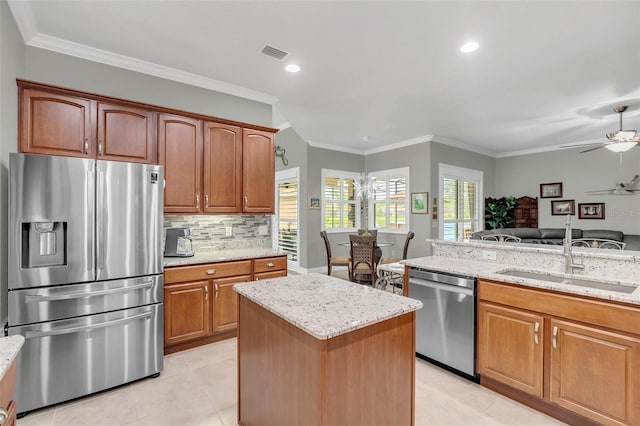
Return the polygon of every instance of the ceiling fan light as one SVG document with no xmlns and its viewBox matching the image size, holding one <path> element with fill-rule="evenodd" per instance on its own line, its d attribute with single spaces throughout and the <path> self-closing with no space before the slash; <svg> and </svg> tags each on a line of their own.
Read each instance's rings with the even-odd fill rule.
<svg viewBox="0 0 640 426">
<path fill-rule="evenodd" d="M 627 151 L 636 146 L 637 142 L 632 141 L 630 142 L 620 142 L 612 143 L 605 145 L 605 148 L 613 152 L 614 152 L 618 153 Z"/>
<path fill-rule="evenodd" d="M 627 141 L 633 139 L 636 135 L 636 131 L 632 130 L 621 130 L 616 132 L 615 133 L 614 131 L 610 138 L 608 134 L 609 139 L 620 141 Z"/>
</svg>

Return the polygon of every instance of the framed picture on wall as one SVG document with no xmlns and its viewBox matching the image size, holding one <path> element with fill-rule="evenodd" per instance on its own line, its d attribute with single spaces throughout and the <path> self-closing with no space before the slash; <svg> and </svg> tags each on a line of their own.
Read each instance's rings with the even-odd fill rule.
<svg viewBox="0 0 640 426">
<path fill-rule="evenodd" d="M 428 192 L 419 192 L 417 193 L 411 193 L 411 214 L 428 214 Z"/>
<path fill-rule="evenodd" d="M 320 198 L 318 197 L 314 197 L 310 196 L 309 199 L 309 209 L 320 209 Z"/>
<path fill-rule="evenodd" d="M 575 200 L 556 200 L 551 202 L 551 215 L 575 215 Z"/>
<path fill-rule="evenodd" d="M 561 198 L 563 191 L 562 186 L 562 182 L 558 183 L 546 183 L 540 184 L 540 198 Z"/>
<path fill-rule="evenodd" d="M 578 205 L 579 215 L 578 213 L 579 219 L 605 219 L 605 203 L 580 203 Z"/>
</svg>

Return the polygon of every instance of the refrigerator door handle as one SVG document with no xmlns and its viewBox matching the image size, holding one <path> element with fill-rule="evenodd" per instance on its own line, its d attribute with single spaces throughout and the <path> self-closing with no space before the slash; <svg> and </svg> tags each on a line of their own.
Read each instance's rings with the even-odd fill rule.
<svg viewBox="0 0 640 426">
<path fill-rule="evenodd" d="M 86 188 L 88 205 L 90 206 L 89 211 L 85 211 L 85 220 L 84 218 L 85 234 L 88 236 L 85 240 L 86 248 L 87 270 L 93 271 L 93 277 L 95 280 L 95 222 L 93 218 L 94 214 L 95 198 L 95 163 L 87 172 L 87 181 Z"/>
<path fill-rule="evenodd" d="M 25 303 L 27 303 L 50 301 L 55 301 L 72 299 L 91 298 L 96 296 L 100 296 L 133 291 L 135 290 L 151 288 L 154 281 L 147 281 L 139 284 L 126 287 L 122 287 L 111 289 L 102 290 L 87 292 L 62 294 L 56 295 L 28 295 L 24 297 Z"/>
<path fill-rule="evenodd" d="M 129 322 L 141 319 L 149 319 L 153 315 L 153 311 L 147 312 L 129 317 L 97 324 L 93 324 L 76 327 L 63 328 L 58 330 L 40 331 L 27 331 L 25 334 L 25 339 L 37 338 L 42 337 L 59 335 L 68 334 L 86 331 L 91 331 L 97 329 L 104 328 Z"/>
<path fill-rule="evenodd" d="M 100 271 L 105 269 L 105 255 L 106 251 L 105 242 L 105 223 L 106 219 L 105 214 L 106 207 L 104 204 L 106 198 L 105 191 L 105 172 L 102 170 L 97 170 L 97 200 L 96 204 L 97 214 L 96 232 L 97 238 L 97 270 Z"/>
</svg>

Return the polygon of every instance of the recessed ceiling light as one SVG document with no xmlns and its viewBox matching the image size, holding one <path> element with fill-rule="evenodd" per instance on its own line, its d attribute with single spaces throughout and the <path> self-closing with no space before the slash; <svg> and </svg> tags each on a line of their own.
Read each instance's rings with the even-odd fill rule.
<svg viewBox="0 0 640 426">
<path fill-rule="evenodd" d="M 472 41 L 466 43 L 460 47 L 460 51 L 463 53 L 469 53 L 474 51 L 478 49 L 480 44 L 474 41 Z"/>
<path fill-rule="evenodd" d="M 300 71 L 301 68 L 298 65 L 294 64 L 288 64 L 285 68 L 285 70 L 291 73 L 295 73 Z"/>
</svg>

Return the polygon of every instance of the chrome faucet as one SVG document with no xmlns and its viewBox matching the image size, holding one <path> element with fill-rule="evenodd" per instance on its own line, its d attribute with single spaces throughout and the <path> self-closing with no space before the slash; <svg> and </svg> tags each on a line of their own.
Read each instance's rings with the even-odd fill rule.
<svg viewBox="0 0 640 426">
<path fill-rule="evenodd" d="M 572 239 L 571 216 L 567 215 L 565 226 L 564 250 L 565 266 L 565 273 L 574 273 L 574 270 L 579 269 L 583 269 L 585 268 L 583 263 L 574 263 L 574 256 L 572 252 Z"/>
</svg>

